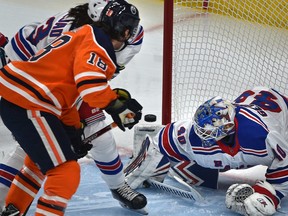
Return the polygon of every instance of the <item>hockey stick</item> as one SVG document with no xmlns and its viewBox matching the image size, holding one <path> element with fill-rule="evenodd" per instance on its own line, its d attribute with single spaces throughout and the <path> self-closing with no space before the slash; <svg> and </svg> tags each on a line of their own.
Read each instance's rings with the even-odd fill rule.
<svg viewBox="0 0 288 216">
<path fill-rule="evenodd" d="M 204 199 L 196 190 L 191 187 L 190 186 L 190 191 L 183 190 L 179 188 L 163 183 L 157 181 L 155 180 L 149 179 L 144 182 L 145 187 L 146 186 L 153 186 L 153 187 L 165 192 L 184 198 L 190 199 L 191 200 L 198 201 L 202 202 Z"/>
<path fill-rule="evenodd" d="M 115 122 L 112 122 L 112 123 L 106 126 L 98 131 L 94 133 L 88 137 L 82 140 L 83 144 L 86 144 L 90 142 L 100 136 L 114 128 L 118 126 L 117 125 Z M 133 118 L 134 116 L 134 114 L 133 113 L 129 113 L 125 116 L 128 118 Z"/>
<path fill-rule="evenodd" d="M 82 141 L 84 145 L 85 144 L 86 144 L 90 142 L 98 137 L 102 135 L 108 131 L 109 131 L 114 128 L 118 126 L 117 125 L 115 122 L 112 122 L 112 123 L 106 126 L 98 131 L 97 131 L 88 137 L 86 138 Z"/>
</svg>

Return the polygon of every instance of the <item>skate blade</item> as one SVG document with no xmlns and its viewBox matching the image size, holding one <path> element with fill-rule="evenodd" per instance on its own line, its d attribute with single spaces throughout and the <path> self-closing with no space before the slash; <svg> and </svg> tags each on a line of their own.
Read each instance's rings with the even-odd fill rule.
<svg viewBox="0 0 288 216">
<path fill-rule="evenodd" d="M 143 215 L 148 215 L 148 212 L 145 207 L 141 209 L 132 209 L 130 208 L 126 205 L 120 202 L 119 203 L 121 206 L 122 207 L 130 211 Z"/>
</svg>

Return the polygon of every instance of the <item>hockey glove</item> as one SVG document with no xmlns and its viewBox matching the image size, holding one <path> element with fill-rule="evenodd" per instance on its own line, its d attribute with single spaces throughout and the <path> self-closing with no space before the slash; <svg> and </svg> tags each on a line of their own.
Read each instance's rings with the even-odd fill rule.
<svg viewBox="0 0 288 216">
<path fill-rule="evenodd" d="M 279 203 L 278 199 L 276 198 L 276 194 L 275 190 L 272 185 L 265 181 L 258 181 L 253 188 L 247 184 L 235 184 L 230 186 L 226 194 L 226 207 L 242 215 L 265 216 L 272 215 L 275 213 Z"/>
<path fill-rule="evenodd" d="M 6 54 L 5 53 L 4 46 L 5 48 L 5 46 L 8 42 L 8 38 L 6 37 L 0 32 L 0 68 L 4 67 L 7 63 L 8 62 L 8 58 Z"/>
<path fill-rule="evenodd" d="M 79 159 L 86 156 L 88 152 L 93 146 L 92 144 L 88 143 L 84 144 L 82 141 L 83 136 L 84 138 L 84 132 L 83 134 L 84 128 L 84 127 L 77 129 L 76 128 L 72 126 L 68 126 L 64 125 L 65 130 L 71 141 L 73 151 L 74 151 L 77 156 L 78 160 Z"/>
<path fill-rule="evenodd" d="M 6 37 L 5 36 L 5 35 L 0 32 L 0 47 L 4 48 L 5 46 L 8 42 L 8 38 Z"/>
<path fill-rule="evenodd" d="M 125 127 L 131 129 L 134 125 L 138 123 L 142 116 L 142 106 L 134 99 L 132 99 L 130 93 L 126 90 L 117 88 L 117 89 L 112 90 L 117 93 L 118 97 L 118 98 L 110 103 L 105 109 L 106 112 L 112 116 L 112 118 L 117 125 L 121 130 L 125 131 Z"/>
</svg>

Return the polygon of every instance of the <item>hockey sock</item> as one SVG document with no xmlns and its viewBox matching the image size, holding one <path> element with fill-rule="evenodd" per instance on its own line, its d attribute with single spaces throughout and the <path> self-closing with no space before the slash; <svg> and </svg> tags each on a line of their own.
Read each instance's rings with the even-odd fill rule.
<svg viewBox="0 0 288 216">
<path fill-rule="evenodd" d="M 29 207 L 41 187 L 41 185 L 45 177 L 38 168 L 30 159 L 27 155 L 24 162 L 24 166 L 22 169 L 15 177 L 13 181 L 9 191 L 6 198 L 6 205 L 10 204 L 11 202 L 20 212 L 20 214 L 24 214 Z"/>
<path fill-rule="evenodd" d="M 80 182 L 80 167 L 77 161 L 68 161 L 50 170 L 46 173 L 47 179 L 44 186 L 44 193 L 38 200 L 36 211 L 35 215 L 64 215 L 68 202 L 76 191 Z"/>
</svg>

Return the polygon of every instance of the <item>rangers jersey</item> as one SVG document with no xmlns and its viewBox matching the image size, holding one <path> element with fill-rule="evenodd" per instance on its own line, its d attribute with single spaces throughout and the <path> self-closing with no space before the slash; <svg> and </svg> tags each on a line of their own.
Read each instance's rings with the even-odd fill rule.
<svg viewBox="0 0 288 216">
<path fill-rule="evenodd" d="M 288 160 L 287 156 L 288 152 L 288 101 L 286 97 L 274 90 L 263 87 L 258 87 L 251 90 L 246 91 L 239 96 L 234 102 L 236 114 L 234 119 L 235 125 L 235 134 L 218 141 L 213 145 L 209 147 L 203 147 L 200 138 L 195 134 L 192 121 L 179 121 L 169 124 L 159 132 L 156 142 L 158 144 L 160 152 L 169 157 L 170 160 L 175 162 L 184 161 L 194 161 L 201 166 L 208 168 L 223 170 L 247 168 L 257 165 L 264 165 L 268 167 L 266 174 L 266 180 L 275 187 L 279 199 L 288 194 Z"/>
</svg>

